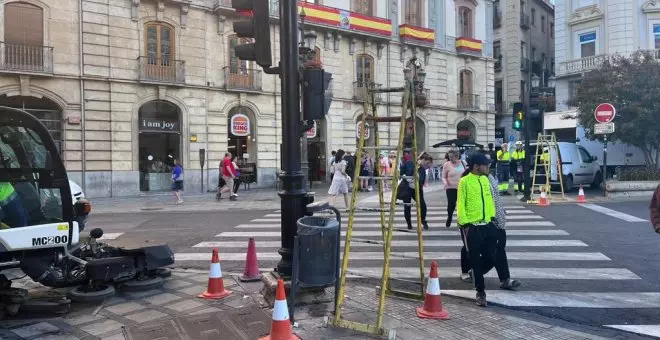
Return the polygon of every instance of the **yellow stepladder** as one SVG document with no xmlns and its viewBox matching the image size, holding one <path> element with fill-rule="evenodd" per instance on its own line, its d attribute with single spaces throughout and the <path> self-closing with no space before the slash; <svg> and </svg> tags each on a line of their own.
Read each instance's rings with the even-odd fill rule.
<svg viewBox="0 0 660 340">
<path fill-rule="evenodd" d="M 560 195 L 561 200 L 566 200 L 565 192 L 564 188 L 561 155 L 560 149 L 556 139 L 555 132 L 548 134 L 539 133 L 537 139 L 534 167 L 532 179 L 531 193 L 535 196 L 534 188 L 537 188 L 537 177 L 545 177 L 545 183 L 539 185 L 539 194 L 544 188 L 549 201 L 553 194 Z M 556 171 L 557 180 L 552 182 L 552 177 L 553 171 Z M 553 185 L 559 187 L 559 191 L 552 191 Z M 538 199 L 533 199 L 528 203 L 538 203 Z M 547 152 L 543 151 L 547 148 Z"/>
<path fill-rule="evenodd" d="M 403 153 L 412 151 L 414 163 L 418 157 L 416 130 L 416 117 L 414 92 L 412 83 L 408 82 L 405 87 L 397 88 L 375 89 L 372 85 L 367 91 L 367 96 L 360 125 L 363 130 L 368 122 L 373 122 L 375 146 L 371 147 L 365 146 L 365 133 L 360 133 L 356 154 L 356 159 L 361 162 L 363 150 L 373 149 L 376 155 L 379 151 L 392 150 L 397 151 L 394 174 L 383 174 L 379 160 L 376 164 L 378 176 L 366 177 L 359 177 L 360 167 L 357 163 L 353 175 L 352 192 L 345 243 L 343 253 L 339 290 L 336 303 L 334 316 L 326 318 L 326 324 L 380 336 L 387 336 L 392 339 L 396 338 L 395 331 L 383 328 L 383 318 L 385 310 L 386 295 L 399 296 L 423 300 L 425 289 L 425 273 L 421 213 L 419 203 L 419 190 L 424 190 L 419 185 L 419 175 L 415 163 L 413 176 L 402 176 L 399 167 Z M 376 324 L 370 324 L 342 319 L 342 308 L 345 296 L 346 281 L 347 275 L 352 274 L 360 276 L 366 276 L 362 273 L 351 272 L 348 268 L 351 242 L 377 244 L 383 244 L 384 258 L 383 269 L 379 294 L 379 300 Z M 414 258 L 409 256 L 393 254 L 391 249 L 394 232 L 416 232 L 418 237 L 418 253 L 420 276 L 419 286 L 420 290 L 416 292 L 395 289 L 391 287 L 390 281 L 395 279 L 390 277 L 390 260 L 392 256 L 399 258 Z M 407 204 L 415 204 L 417 213 L 416 218 L 417 227 L 415 231 L 394 227 L 395 210 L 397 206 L 398 183 L 400 179 L 405 179 L 414 183 L 415 191 L 415 203 L 403 203 Z M 379 211 L 382 236 L 382 241 L 359 239 L 353 238 L 353 230 L 355 226 L 355 211 Z M 379 117 L 375 99 L 376 93 L 403 92 L 402 116 L 398 117 Z M 370 178 L 378 181 L 379 208 L 361 208 L 356 206 L 359 183 L 362 178 Z M 398 142 L 396 146 L 380 146 L 378 123 L 395 123 L 400 122 Z M 406 125 L 407 117 L 412 120 L 412 145 L 405 145 Z M 389 207 L 386 206 L 383 181 L 391 181 L 392 187 Z M 386 211 L 389 215 L 386 219 Z"/>
</svg>

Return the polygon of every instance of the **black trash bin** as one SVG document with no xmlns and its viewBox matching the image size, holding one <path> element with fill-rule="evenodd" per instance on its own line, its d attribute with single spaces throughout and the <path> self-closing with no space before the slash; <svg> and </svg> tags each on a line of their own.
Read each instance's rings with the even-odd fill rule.
<svg viewBox="0 0 660 340">
<path fill-rule="evenodd" d="M 338 276 L 338 268 L 340 233 L 339 234 L 340 222 L 334 217 L 306 216 L 297 220 L 298 245 L 298 258 L 297 265 L 298 281 L 310 287 L 318 287 L 327 286 L 335 283 Z"/>
</svg>

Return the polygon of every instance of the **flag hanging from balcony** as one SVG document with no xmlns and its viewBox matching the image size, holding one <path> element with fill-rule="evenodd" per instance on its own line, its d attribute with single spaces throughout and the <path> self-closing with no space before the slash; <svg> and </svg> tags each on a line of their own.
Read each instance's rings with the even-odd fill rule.
<svg viewBox="0 0 660 340">
<path fill-rule="evenodd" d="M 423 43 L 432 44 L 435 42 L 435 33 L 433 29 L 429 29 L 405 24 L 399 26 L 399 33 L 402 39 L 408 39 L 416 41 Z"/>
<path fill-rule="evenodd" d="M 314 23 L 372 34 L 384 36 L 391 36 L 392 32 L 392 27 L 391 20 L 361 14 L 330 7 L 323 6 L 305 2 L 298 2 L 298 9 L 299 13 L 305 8 L 305 20 Z"/>
</svg>

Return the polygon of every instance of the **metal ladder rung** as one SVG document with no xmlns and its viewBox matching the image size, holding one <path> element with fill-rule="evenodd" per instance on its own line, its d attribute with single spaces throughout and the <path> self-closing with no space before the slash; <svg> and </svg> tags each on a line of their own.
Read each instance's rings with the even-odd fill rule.
<svg viewBox="0 0 660 340">
<path fill-rule="evenodd" d="M 391 116 L 377 117 L 369 116 L 365 118 L 365 120 L 370 121 L 372 121 L 376 123 L 388 123 L 401 122 L 402 117 L 400 116 Z"/>
<path fill-rule="evenodd" d="M 397 151 L 400 149 L 396 146 L 367 146 L 363 147 L 363 150 L 370 150 L 393 151 Z M 403 152 L 412 151 L 414 150 L 411 148 L 401 148 Z"/>
<path fill-rule="evenodd" d="M 393 176 L 358 176 L 358 178 L 363 179 L 383 180 L 391 180 L 395 177 Z M 407 176 L 401 176 L 398 178 L 403 179 L 414 179 L 414 176 L 409 176 L 405 175 Z"/>
</svg>

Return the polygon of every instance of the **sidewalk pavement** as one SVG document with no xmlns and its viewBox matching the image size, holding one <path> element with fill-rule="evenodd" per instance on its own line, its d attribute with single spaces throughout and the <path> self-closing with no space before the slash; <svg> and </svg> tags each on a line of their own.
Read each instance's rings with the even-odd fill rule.
<svg viewBox="0 0 660 340">
<path fill-rule="evenodd" d="M 241 283 L 225 272 L 225 287 L 234 293 L 223 300 L 204 300 L 196 296 L 206 289 L 208 273 L 204 271 L 175 269 L 162 288 L 136 293 L 122 293 L 99 304 L 74 304 L 68 314 L 59 316 L 47 315 L 28 315 L 19 312 L 17 317 L 0 321 L 0 338 L 15 340 L 87 340 L 208 339 L 254 340 L 269 332 L 272 310 L 261 308 L 262 298 L 258 291 L 264 286 L 261 282 Z M 480 308 L 464 300 L 444 297 L 444 307 L 450 312 L 451 320 L 425 320 L 415 317 L 415 310 L 422 302 L 388 298 L 384 322 L 384 327 L 396 330 L 397 339 L 404 340 L 435 339 L 536 339 L 541 340 L 606 339 L 586 332 L 599 333 L 594 329 L 579 331 L 508 315 L 498 308 Z M 303 339 L 315 340 L 332 339 L 377 339 L 365 334 L 324 325 L 325 316 L 331 315 L 332 304 L 301 306 L 295 313 L 294 331 Z M 374 322 L 378 301 L 375 288 L 352 282 L 347 285 L 343 316 L 347 319 L 363 322 Z M 63 290 L 53 290 L 61 294 Z"/>
</svg>

